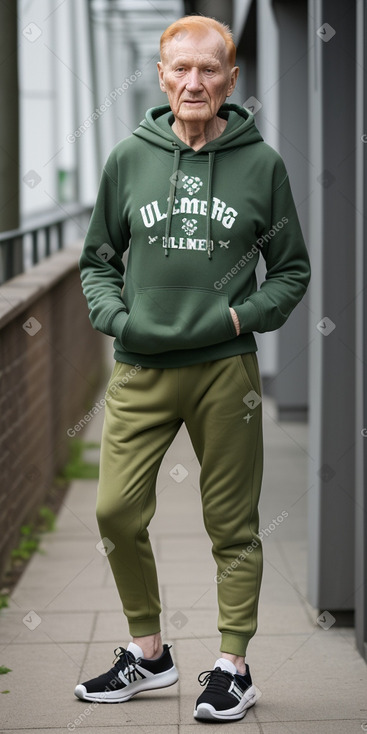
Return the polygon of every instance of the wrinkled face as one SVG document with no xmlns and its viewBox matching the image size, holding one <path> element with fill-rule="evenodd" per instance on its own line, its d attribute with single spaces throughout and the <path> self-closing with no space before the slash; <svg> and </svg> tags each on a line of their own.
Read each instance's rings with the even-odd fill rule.
<svg viewBox="0 0 367 734">
<path fill-rule="evenodd" d="M 202 34 L 189 32 L 177 34 L 173 39 L 166 44 L 162 57 L 162 61 L 157 63 L 161 90 L 167 93 L 169 103 L 175 118 L 188 123 L 198 121 L 208 122 L 215 117 L 220 107 L 233 91 L 235 86 L 238 74 L 238 67 L 231 68 L 228 59 L 227 51 L 223 37 L 215 29 L 210 29 Z"/>
</svg>

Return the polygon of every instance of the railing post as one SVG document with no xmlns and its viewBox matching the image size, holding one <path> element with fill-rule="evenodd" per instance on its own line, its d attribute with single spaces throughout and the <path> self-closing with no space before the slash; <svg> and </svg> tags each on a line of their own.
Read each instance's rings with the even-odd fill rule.
<svg viewBox="0 0 367 734">
<path fill-rule="evenodd" d="M 57 222 L 56 226 L 57 234 L 57 246 L 59 250 L 63 249 L 63 222 Z"/>
<path fill-rule="evenodd" d="M 47 257 L 51 254 L 51 250 L 50 233 L 50 227 L 48 226 L 46 226 L 44 232 L 45 230 L 45 253 Z"/>
<path fill-rule="evenodd" d="M 1 53 L 3 61 L 0 65 L 0 85 L 2 97 L 0 124 L 0 232 L 19 228 L 19 105 L 18 82 L 18 50 L 17 27 L 17 3 L 0 3 L 0 39 Z M 13 257 L 9 259 L 7 253 L 5 257 L 4 270 L 11 266 L 11 262 L 19 268 L 11 271 L 11 277 L 22 271 L 22 261 L 19 256 L 19 252 L 15 252 Z M 15 240 L 11 246 L 16 247 Z"/>
<path fill-rule="evenodd" d="M 32 263 L 33 265 L 38 263 L 39 262 L 38 243 L 38 234 L 39 230 L 34 230 L 32 233 Z"/>
</svg>

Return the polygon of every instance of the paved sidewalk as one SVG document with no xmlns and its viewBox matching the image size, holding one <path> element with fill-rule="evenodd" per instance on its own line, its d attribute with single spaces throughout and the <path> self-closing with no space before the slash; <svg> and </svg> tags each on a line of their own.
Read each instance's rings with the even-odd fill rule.
<svg viewBox="0 0 367 734">
<path fill-rule="evenodd" d="M 249 646 L 248 655 L 254 682 L 263 695 L 244 720 L 227 724 L 198 723 L 192 718 L 194 703 L 201 690 L 196 677 L 201 671 L 211 668 L 219 652 L 216 601 L 215 566 L 203 524 L 198 484 L 199 468 L 185 429 L 181 430 L 164 459 L 158 480 L 158 507 L 150 529 L 156 556 L 162 596 L 164 641 L 173 643 L 173 655 L 180 674 L 180 682 L 169 689 L 141 694 L 123 705 L 94 705 L 74 699 L 73 690 L 76 683 L 98 674 L 111 667 L 114 646 L 127 644 L 130 638 L 106 558 L 96 549 L 99 539 L 95 516 L 96 481 L 74 480 L 58 519 L 56 531 L 44 537 L 43 555 L 36 553 L 13 594 L 10 607 L 0 614 L 0 662 L 13 670 L 0 678 L 0 690 L 10 690 L 0 696 L 0 734 L 19 732 L 51 734 L 62 731 L 77 731 L 140 734 L 189 734 L 199 727 L 206 734 L 232 729 L 253 734 L 356 734 L 367 730 L 367 667 L 355 649 L 353 630 L 334 627 L 324 631 L 316 622 L 317 612 L 306 602 L 307 427 L 301 424 L 275 423 L 272 401 L 264 399 L 265 472 L 261 505 L 261 527 L 270 533 L 264 542 L 265 559 L 258 633 Z M 103 416 L 101 410 L 82 435 L 83 440 L 100 440 Z M 179 462 L 189 473 L 178 483 L 169 473 Z M 289 515 L 274 528 L 271 522 L 284 511 Z"/>
</svg>

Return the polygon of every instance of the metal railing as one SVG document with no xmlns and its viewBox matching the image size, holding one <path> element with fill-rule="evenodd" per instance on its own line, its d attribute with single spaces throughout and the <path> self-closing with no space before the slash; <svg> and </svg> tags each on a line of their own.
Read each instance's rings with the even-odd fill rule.
<svg viewBox="0 0 367 734">
<path fill-rule="evenodd" d="M 72 222 L 80 229 L 80 237 L 84 237 L 86 232 L 86 226 L 82 226 L 79 220 L 84 219 L 88 221 L 92 211 L 92 207 L 83 206 L 79 204 L 74 204 L 63 210 L 59 209 L 29 217 L 19 228 L 5 232 L 0 232 L 0 284 L 5 282 L 28 269 L 55 251 L 63 249 L 67 245 L 65 234 L 66 226 Z M 25 245 L 28 238 L 27 247 Z"/>
</svg>

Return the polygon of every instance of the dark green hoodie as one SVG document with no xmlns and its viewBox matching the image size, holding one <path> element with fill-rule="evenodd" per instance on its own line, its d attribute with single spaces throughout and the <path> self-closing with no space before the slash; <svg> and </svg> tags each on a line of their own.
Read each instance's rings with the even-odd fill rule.
<svg viewBox="0 0 367 734">
<path fill-rule="evenodd" d="M 220 136 L 197 151 L 183 143 L 172 131 L 173 115 L 168 105 L 150 109 L 136 131 L 114 147 L 104 168 L 97 198 L 80 261 L 83 289 L 89 305 L 91 322 L 96 329 L 115 337 L 115 360 L 150 367 L 173 367 L 204 362 L 257 350 L 253 331 L 264 332 L 280 328 L 305 293 L 310 277 L 309 261 L 283 160 L 276 151 L 264 142 L 249 111 L 234 104 L 223 104 L 218 114 L 228 120 L 226 128 Z M 267 277 L 258 290 L 255 270 L 260 251 L 266 261 Z M 237 337 L 229 307 L 235 308 L 239 318 L 242 333 Z M 122 256 L 130 245 L 125 281 Z"/>
</svg>

